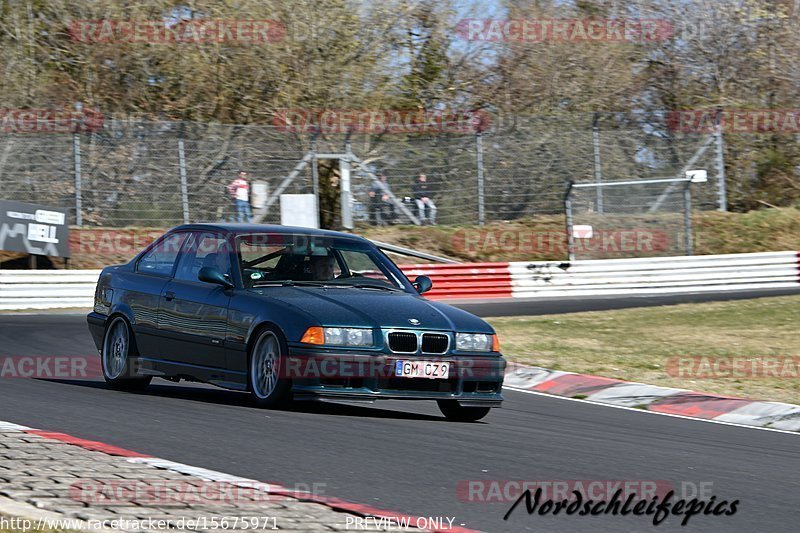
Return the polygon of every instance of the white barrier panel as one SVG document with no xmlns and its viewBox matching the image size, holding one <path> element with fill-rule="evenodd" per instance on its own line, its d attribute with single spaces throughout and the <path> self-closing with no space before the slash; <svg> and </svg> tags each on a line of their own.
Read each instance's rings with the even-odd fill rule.
<svg viewBox="0 0 800 533">
<path fill-rule="evenodd" d="M 93 304 L 95 287 L 101 271 L 97 270 L 42 270 L 38 271 L 22 270 L 0 270 L 0 310 L 47 309 L 70 308 L 91 308 Z"/>
<path fill-rule="evenodd" d="M 571 262 L 514 262 L 509 264 L 513 298 L 570 296 L 657 294 L 800 287 L 800 273 L 798 269 L 798 251 L 747 254 L 575 261 Z"/>
</svg>

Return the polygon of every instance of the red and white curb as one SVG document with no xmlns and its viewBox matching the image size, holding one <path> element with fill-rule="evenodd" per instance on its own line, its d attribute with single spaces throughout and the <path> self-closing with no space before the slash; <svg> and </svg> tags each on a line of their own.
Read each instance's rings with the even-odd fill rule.
<svg viewBox="0 0 800 533">
<path fill-rule="evenodd" d="M 795 432 L 800 432 L 800 406 L 786 403 L 768 402 L 694 392 L 688 390 L 655 386 L 596 376 L 531 367 L 510 363 L 506 371 L 504 386 L 512 389 L 542 393 L 621 407 L 636 408 L 658 413 L 740 425 Z"/>
<path fill-rule="evenodd" d="M 128 462 L 147 465 L 155 468 L 192 476 L 209 481 L 216 481 L 257 490 L 273 495 L 290 497 L 298 500 L 323 505 L 334 511 L 350 513 L 358 516 L 391 519 L 397 522 L 412 524 L 425 523 L 425 518 L 378 509 L 367 505 L 350 502 L 336 498 L 317 495 L 293 490 L 278 484 L 268 483 L 154 457 L 100 442 L 75 437 L 67 434 L 40 430 L 13 423 L 0 421 L 0 432 L 21 432 L 79 447 L 87 450 L 100 452 L 112 456 L 125 458 Z M 417 529 L 434 533 L 478 533 L 475 530 L 453 525 L 443 529 Z"/>
</svg>

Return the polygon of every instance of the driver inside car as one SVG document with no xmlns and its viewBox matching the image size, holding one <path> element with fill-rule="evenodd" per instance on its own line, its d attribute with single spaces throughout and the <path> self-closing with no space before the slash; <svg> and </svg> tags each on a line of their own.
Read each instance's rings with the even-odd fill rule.
<svg viewBox="0 0 800 533">
<path fill-rule="evenodd" d="M 328 281 L 334 279 L 335 258 L 331 255 L 326 255 L 324 256 L 312 256 L 310 262 L 312 277 L 314 281 Z"/>
</svg>

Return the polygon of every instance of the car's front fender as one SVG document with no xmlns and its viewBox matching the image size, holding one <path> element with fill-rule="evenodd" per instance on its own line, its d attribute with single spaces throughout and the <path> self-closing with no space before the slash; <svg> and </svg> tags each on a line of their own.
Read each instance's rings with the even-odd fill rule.
<svg viewBox="0 0 800 533">
<path fill-rule="evenodd" d="M 266 324 L 274 325 L 283 333 L 289 343 L 298 341 L 309 327 L 319 325 L 318 321 L 310 314 L 295 306 L 279 300 L 251 294 L 244 291 L 234 291 L 228 313 L 228 330 L 226 336 L 226 350 L 229 368 L 238 371 L 247 371 L 247 352 L 249 344 L 254 338 L 259 329 Z"/>
</svg>

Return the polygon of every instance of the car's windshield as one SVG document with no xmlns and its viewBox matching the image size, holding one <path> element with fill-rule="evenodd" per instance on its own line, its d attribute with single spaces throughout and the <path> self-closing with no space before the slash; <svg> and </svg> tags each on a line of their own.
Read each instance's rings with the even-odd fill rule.
<svg viewBox="0 0 800 533">
<path fill-rule="evenodd" d="M 296 234 L 253 234 L 240 236 L 236 241 L 242 278 L 246 287 L 264 287 L 274 285 L 296 284 L 326 286 L 354 286 L 367 288 L 403 290 L 404 286 L 394 273 L 389 269 L 385 259 L 367 244 L 354 239 Z"/>
</svg>

